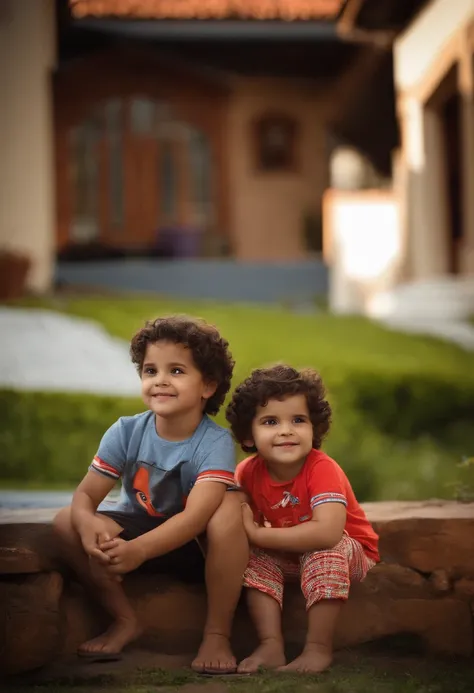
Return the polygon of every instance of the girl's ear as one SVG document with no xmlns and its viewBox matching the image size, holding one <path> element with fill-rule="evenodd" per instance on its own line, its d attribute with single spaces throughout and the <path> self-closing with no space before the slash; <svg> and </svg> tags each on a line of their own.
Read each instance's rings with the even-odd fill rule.
<svg viewBox="0 0 474 693">
<path fill-rule="evenodd" d="M 253 440 L 254 439 L 247 439 L 243 441 L 242 442 L 242 446 L 245 452 L 257 453 L 257 449 Z"/>
</svg>

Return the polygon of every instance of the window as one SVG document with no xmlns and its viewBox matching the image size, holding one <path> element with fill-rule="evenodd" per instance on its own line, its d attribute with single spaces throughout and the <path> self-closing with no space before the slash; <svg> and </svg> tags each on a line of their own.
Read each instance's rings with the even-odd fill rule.
<svg viewBox="0 0 474 693">
<path fill-rule="evenodd" d="M 211 213 L 212 201 L 211 162 L 209 143 L 205 135 L 197 130 L 191 129 L 189 133 L 189 152 L 191 183 L 191 191 L 192 199 L 196 212 L 197 221 L 203 223 L 209 222 Z"/>
<path fill-rule="evenodd" d="M 161 186 L 161 214 L 167 222 L 175 223 L 177 219 L 178 209 L 178 179 L 172 141 L 163 141 L 160 146 L 159 152 L 160 160 L 159 162 L 160 166 L 159 185 Z"/>
<path fill-rule="evenodd" d="M 97 151 L 100 128 L 100 124 L 95 118 L 90 118 L 72 131 L 71 139 L 72 149 L 72 174 L 75 193 L 75 201 L 74 212 L 71 229 L 71 239 L 78 243 L 86 243 L 96 239 L 99 235 L 98 208 L 99 172 Z"/>
<path fill-rule="evenodd" d="M 155 131 L 156 103 L 148 99 L 142 98 L 134 98 L 131 102 L 130 108 L 131 122 L 131 129 L 133 134 L 145 136 L 146 135 L 150 136 L 154 135 Z"/>
<path fill-rule="evenodd" d="M 297 125 L 293 119 L 285 116 L 268 116 L 257 121 L 254 126 L 255 130 L 254 137 L 256 144 L 256 166 L 259 170 L 266 171 L 285 171 L 295 169 L 295 156 Z"/>
<path fill-rule="evenodd" d="M 123 169 L 123 103 L 117 99 L 108 102 L 105 106 L 105 118 L 108 149 L 108 189 L 110 208 L 110 221 L 112 226 L 117 227 L 123 227 L 124 221 L 124 192 Z"/>
</svg>

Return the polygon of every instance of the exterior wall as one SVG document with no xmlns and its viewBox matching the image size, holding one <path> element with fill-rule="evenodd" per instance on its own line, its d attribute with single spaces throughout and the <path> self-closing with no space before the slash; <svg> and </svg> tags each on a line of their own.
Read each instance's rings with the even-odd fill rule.
<svg viewBox="0 0 474 693">
<path fill-rule="evenodd" d="M 299 85 L 283 79 L 258 79 L 246 78 L 238 81 L 232 96 L 227 137 L 230 172 L 232 242 L 235 256 L 242 260 L 271 262 L 299 260 L 307 255 L 303 238 L 303 223 L 305 214 L 312 212 L 317 215 L 321 214 L 322 194 L 328 182 L 328 157 L 325 140 L 325 124 L 321 115 L 314 86 Z M 296 162 L 295 169 L 287 172 L 262 172 L 255 169 L 255 146 L 252 131 L 253 120 L 274 113 L 294 118 L 298 124 Z"/>
<path fill-rule="evenodd" d="M 472 163 L 472 151 L 474 121 L 471 116 L 474 42 L 469 45 L 469 27 L 474 21 L 474 0 L 433 0 L 396 41 L 394 47 L 395 79 L 402 138 L 401 165 L 404 170 L 404 188 L 401 192 L 401 203 L 404 211 L 405 235 L 407 242 L 405 273 L 411 279 L 426 279 L 447 274 L 450 270 L 452 252 L 456 252 L 462 273 L 474 273 L 474 265 L 463 258 L 474 258 L 474 218 L 471 210 L 474 193 L 474 169 Z M 453 245 L 450 235 L 446 142 L 440 107 L 446 97 L 457 91 L 462 95 L 464 116 L 461 128 L 462 188 L 465 210 L 463 217 L 463 238 L 457 250 Z M 454 85 L 445 79 L 453 66 L 456 76 Z"/>
<path fill-rule="evenodd" d="M 70 285 L 128 291 L 151 292 L 167 296 L 261 303 L 284 303 L 293 305 L 298 309 L 315 309 L 314 298 L 326 295 L 328 282 L 327 269 L 321 261 L 266 263 L 244 263 L 231 260 L 183 260 L 163 261 L 151 259 L 117 260 L 105 262 L 58 263 L 56 273 L 58 282 Z"/>
<path fill-rule="evenodd" d="M 0 91 L 2 104 L 0 110 L 0 246 L 29 255 L 32 261 L 29 283 L 31 290 L 42 291 L 48 289 L 52 278 L 54 245 L 54 203 L 50 75 L 55 63 L 55 24 L 53 0 L 3 0 L 0 15 Z"/>
<path fill-rule="evenodd" d="M 452 36 L 474 19 L 474 0 L 434 0 L 426 8 L 412 23 L 410 27 L 395 41 L 394 54 L 395 83 L 398 90 L 403 92 L 417 87 L 422 82 L 429 79 L 433 65 L 441 56 Z"/>
</svg>

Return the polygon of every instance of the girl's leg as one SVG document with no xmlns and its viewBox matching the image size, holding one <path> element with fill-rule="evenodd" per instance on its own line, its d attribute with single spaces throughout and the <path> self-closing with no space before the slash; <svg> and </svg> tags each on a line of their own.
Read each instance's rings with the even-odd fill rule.
<svg viewBox="0 0 474 693">
<path fill-rule="evenodd" d="M 302 654 L 286 666 L 280 667 L 280 671 L 295 671 L 303 673 L 320 673 L 329 667 L 332 661 L 334 632 L 339 615 L 344 602 L 336 599 L 324 599 L 314 604 L 308 611 L 308 628 L 305 646 Z"/>
<path fill-rule="evenodd" d="M 336 625 L 342 606 L 348 597 L 350 584 L 350 566 L 353 562 L 354 545 L 353 540 L 344 535 L 341 541 L 330 550 L 311 552 L 303 555 L 301 562 L 301 587 L 306 600 L 308 617 L 308 628 L 305 648 L 300 656 L 281 670 L 311 673 L 318 673 L 330 667 L 333 654 L 333 642 Z"/>
<path fill-rule="evenodd" d="M 242 673 L 254 673 L 260 668 L 274 669 L 282 666 L 286 663 L 281 625 L 281 613 L 283 593 L 283 573 L 281 567 L 276 559 L 260 549 L 252 552 L 248 567 L 244 577 L 244 585 L 248 588 L 247 597 L 250 615 L 258 634 L 259 645 L 253 653 L 239 664 L 238 671 Z"/>
</svg>

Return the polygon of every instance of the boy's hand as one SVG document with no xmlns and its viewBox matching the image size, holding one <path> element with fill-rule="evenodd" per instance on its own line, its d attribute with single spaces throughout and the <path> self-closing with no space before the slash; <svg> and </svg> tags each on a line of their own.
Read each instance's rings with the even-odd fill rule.
<svg viewBox="0 0 474 693">
<path fill-rule="evenodd" d="M 110 535 L 107 528 L 107 524 L 100 518 L 93 516 L 80 528 L 79 532 L 84 550 L 89 557 L 97 560 L 103 564 L 108 564 L 110 559 L 100 548 L 100 544 L 105 542 L 110 541 Z"/>
<path fill-rule="evenodd" d="M 250 507 L 247 503 L 242 503 L 242 516 L 244 528 L 247 534 L 250 543 L 256 545 L 258 532 L 262 529 L 254 520 L 254 516 L 252 511 Z"/>
<path fill-rule="evenodd" d="M 109 572 L 107 567 L 109 563 L 100 562 L 100 561 L 93 557 L 89 557 L 89 568 L 92 579 L 97 583 L 102 584 L 106 581 L 115 582 L 121 582 L 123 578 L 121 575 L 112 574 Z"/>
<path fill-rule="evenodd" d="M 137 540 L 126 541 L 117 537 L 117 538 L 100 543 L 100 551 L 104 553 L 109 562 L 107 569 L 108 572 L 115 575 L 127 573 L 132 571 L 139 567 L 147 558 L 146 553 Z"/>
</svg>

